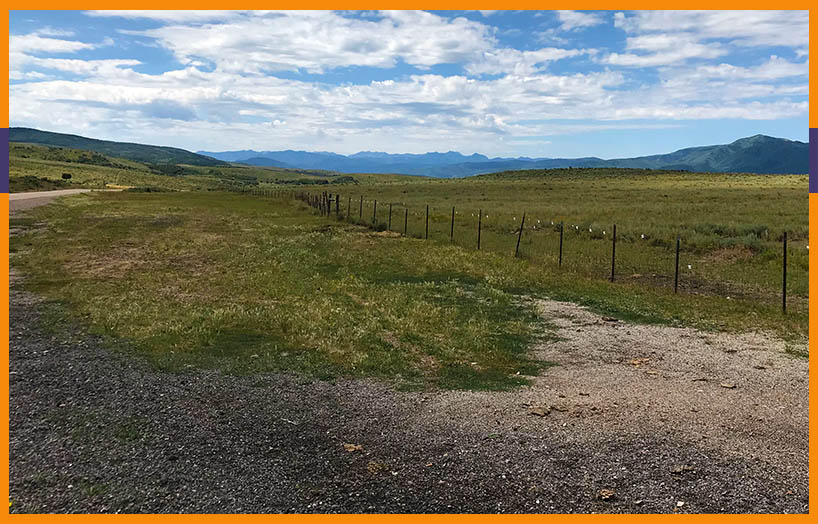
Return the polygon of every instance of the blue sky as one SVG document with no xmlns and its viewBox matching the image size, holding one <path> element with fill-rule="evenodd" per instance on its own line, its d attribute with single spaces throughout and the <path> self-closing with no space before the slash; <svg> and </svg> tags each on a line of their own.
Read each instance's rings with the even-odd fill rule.
<svg viewBox="0 0 818 524">
<path fill-rule="evenodd" d="M 363 150 L 415 153 L 452 150 L 496 156 L 564 157 L 593 156 L 612 158 L 667 152 L 684 147 L 727 142 L 758 133 L 806 141 L 808 136 L 808 11 L 582 11 L 403 11 L 381 12 L 273 11 L 10 11 L 10 124 L 108 139 L 177 146 L 192 150 L 297 149 L 351 153 Z"/>
</svg>

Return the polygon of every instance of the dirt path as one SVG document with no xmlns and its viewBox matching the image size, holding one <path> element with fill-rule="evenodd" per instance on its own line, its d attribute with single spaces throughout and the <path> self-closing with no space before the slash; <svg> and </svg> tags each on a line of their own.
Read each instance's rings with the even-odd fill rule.
<svg viewBox="0 0 818 524">
<path fill-rule="evenodd" d="M 113 353 L 80 329 L 57 335 L 38 328 L 42 305 L 35 296 L 13 287 L 11 294 L 11 386 L 10 483 L 12 511 L 33 512 L 593 512 L 807 512 L 807 360 L 784 352 L 786 345 L 769 337 L 706 334 L 695 330 L 613 323 L 568 303 L 540 302 L 544 316 L 557 324 L 561 340 L 537 348 L 540 357 L 557 363 L 528 387 L 505 393 L 457 392 L 396 392 L 379 382 L 358 380 L 316 381 L 290 375 L 231 376 L 203 369 L 174 374 L 156 372 L 131 353 Z M 345 451 L 344 443 L 361 445 L 359 450 Z M 611 490 L 611 498 L 601 500 L 600 490 Z"/>
<path fill-rule="evenodd" d="M 11 212 L 21 211 L 49 203 L 56 198 L 62 196 L 84 193 L 92 191 L 91 189 L 62 189 L 60 190 L 26 192 L 9 194 Z"/>
</svg>

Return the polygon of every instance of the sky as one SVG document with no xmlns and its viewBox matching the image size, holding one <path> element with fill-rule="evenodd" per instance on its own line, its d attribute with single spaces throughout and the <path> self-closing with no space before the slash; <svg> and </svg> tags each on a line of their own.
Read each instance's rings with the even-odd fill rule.
<svg viewBox="0 0 818 524">
<path fill-rule="evenodd" d="M 454 151 L 504 157 L 625 157 L 668 152 L 685 147 L 723 143 L 758 134 L 808 141 L 808 11 L 433 11 L 10 11 L 10 124 L 99 138 L 213 151 L 247 149 L 411 153 Z"/>
</svg>

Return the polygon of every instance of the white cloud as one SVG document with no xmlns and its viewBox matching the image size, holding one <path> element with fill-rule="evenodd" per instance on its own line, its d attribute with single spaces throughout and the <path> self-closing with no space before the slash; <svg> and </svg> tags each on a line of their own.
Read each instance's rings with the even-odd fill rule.
<svg viewBox="0 0 818 524">
<path fill-rule="evenodd" d="M 10 53 L 69 53 L 96 48 L 95 44 L 49 37 L 43 36 L 37 33 L 22 35 L 10 35 L 9 46 Z"/>
<path fill-rule="evenodd" d="M 530 75 L 543 70 L 546 64 L 550 62 L 580 55 L 593 53 L 593 50 L 547 48 L 531 51 L 521 51 L 516 49 L 506 48 L 483 52 L 482 59 L 466 65 L 465 69 L 470 75 L 491 74 L 509 74 L 519 76 Z"/>
<path fill-rule="evenodd" d="M 706 60 L 723 57 L 742 47 L 775 46 L 790 47 L 798 56 L 802 56 L 808 45 L 808 12 L 804 11 L 639 11 L 630 14 L 616 13 L 614 17 L 614 25 L 627 33 L 626 53 L 612 53 L 601 59 L 605 63 L 618 66 L 641 67 L 679 66 L 691 60 Z"/>
<path fill-rule="evenodd" d="M 99 43 L 91 43 L 52 37 L 61 36 L 72 36 L 73 32 L 46 27 L 32 33 L 21 35 L 10 35 L 9 48 L 9 79 L 14 80 L 42 80 L 50 76 L 40 71 L 31 71 L 30 68 L 35 67 L 88 74 L 102 67 L 110 66 L 136 65 L 141 63 L 135 60 L 121 60 L 117 61 L 101 60 L 77 60 L 61 58 L 44 58 L 36 55 L 51 54 L 62 55 L 76 53 L 80 51 L 95 49 L 113 44 L 110 39 L 106 39 Z M 119 62 L 118 65 L 113 65 L 112 62 Z"/>
<path fill-rule="evenodd" d="M 560 29 L 567 31 L 581 28 L 585 28 L 603 24 L 605 21 L 603 17 L 600 13 L 591 13 L 568 10 L 561 10 L 556 12 L 558 20 L 561 22 Z"/>
<path fill-rule="evenodd" d="M 198 59 L 215 64 L 219 69 L 244 72 L 262 72 L 303 70 L 316 74 L 333 68 L 351 66 L 393 67 L 400 60 L 415 66 L 424 68 L 440 64 L 470 61 L 494 46 L 494 40 L 488 26 L 462 18 L 449 19 L 422 11 L 383 11 L 377 20 L 345 17 L 335 12 L 289 11 L 238 15 L 221 23 L 207 23 L 199 25 L 172 24 L 140 32 L 152 38 L 174 53 L 179 61 L 186 64 Z"/>
<path fill-rule="evenodd" d="M 725 55 L 729 52 L 725 47 L 719 44 L 703 44 L 688 35 L 679 35 L 664 34 L 641 36 L 627 39 L 626 50 L 649 51 L 645 54 L 630 53 L 612 53 L 603 59 L 604 62 L 612 65 L 632 67 L 654 67 L 679 64 L 691 59 L 714 59 Z"/>
<path fill-rule="evenodd" d="M 197 22 L 223 20 L 234 18 L 239 16 L 245 12 L 239 11 L 209 10 L 92 10 L 84 13 L 94 17 L 113 17 L 133 19 L 146 19 L 169 22 Z"/>
<path fill-rule="evenodd" d="M 737 46 L 769 46 L 808 47 L 809 11 L 763 11 L 753 10 L 731 11 L 707 11 L 639 11 L 628 15 L 621 13 L 615 14 L 615 26 L 623 29 L 629 33 L 665 33 L 686 32 L 697 35 L 700 39 L 725 39 Z"/>
<path fill-rule="evenodd" d="M 693 79 L 709 79 L 742 80 L 747 79 L 765 81 L 769 81 L 795 77 L 802 77 L 806 80 L 809 73 L 808 62 L 791 62 L 778 56 L 772 55 L 769 60 L 757 66 L 751 67 L 742 67 L 724 63 L 712 66 L 708 65 L 698 67 L 692 72 L 686 75 Z"/>
<path fill-rule="evenodd" d="M 338 12 L 305 12 L 221 13 L 172 12 L 118 13 L 116 17 L 153 19 L 158 27 L 140 33 L 173 53 L 183 65 L 167 72 L 147 74 L 136 71 L 139 56 L 84 60 L 64 56 L 107 44 L 78 42 L 58 28 L 10 38 L 10 114 L 12 123 L 121 140 L 155 142 L 157 130 L 168 130 L 162 142 L 188 148 L 322 149 L 351 152 L 363 149 L 417 152 L 442 148 L 505 154 L 504 145 L 550 135 L 601 129 L 645 129 L 673 127 L 679 119 L 775 119 L 807 114 L 807 60 L 772 56 L 760 63 L 736 65 L 729 62 L 733 41 L 753 42 L 748 30 L 729 38 L 711 37 L 683 20 L 679 30 L 660 30 L 651 16 L 618 14 L 615 23 L 628 31 L 624 52 L 601 56 L 599 65 L 583 72 L 555 72 L 554 61 L 601 52 L 573 47 L 575 33 L 565 30 L 566 45 L 525 50 L 500 47 L 495 27 L 460 18 L 451 19 L 425 12 L 383 12 L 351 17 Z M 275 72 L 297 70 L 319 73 L 346 66 L 370 66 L 389 69 L 402 61 L 423 70 L 442 63 L 462 66 L 462 74 L 396 74 L 387 80 L 344 84 L 276 77 Z M 649 78 L 626 66 L 655 67 Z"/>
</svg>

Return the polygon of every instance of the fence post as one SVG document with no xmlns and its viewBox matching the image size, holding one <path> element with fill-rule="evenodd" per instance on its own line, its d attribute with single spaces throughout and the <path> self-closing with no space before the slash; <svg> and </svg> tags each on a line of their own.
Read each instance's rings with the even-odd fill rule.
<svg viewBox="0 0 818 524">
<path fill-rule="evenodd" d="M 680 237 L 681 236 L 677 235 L 676 243 L 675 266 L 674 289 L 674 293 L 678 292 L 679 265 L 680 249 Z"/>
<path fill-rule="evenodd" d="M 482 213 L 482 209 L 480 209 L 478 215 L 478 227 L 477 246 L 477 250 L 480 250 L 481 240 L 481 231 Z"/>
<path fill-rule="evenodd" d="M 516 246 L 515 251 L 515 258 L 518 257 L 520 242 L 523 229 L 525 220 L 525 212 L 523 213 L 520 229 L 518 233 L 518 237 Z"/>
<path fill-rule="evenodd" d="M 376 224 L 376 216 L 377 204 L 377 200 L 374 200 L 373 203 L 373 214 L 372 223 L 374 227 Z"/>
<path fill-rule="evenodd" d="M 348 206 L 346 212 L 346 217 L 347 221 L 349 221 L 351 217 L 351 196 L 348 196 Z"/>
<path fill-rule="evenodd" d="M 559 250 L 559 254 L 558 267 L 561 267 L 563 255 L 563 246 L 564 226 L 564 222 L 560 221 L 560 227 Z"/>
<path fill-rule="evenodd" d="M 359 211 L 359 221 L 362 220 L 362 211 L 363 197 L 362 194 L 360 198 Z"/>
<path fill-rule="evenodd" d="M 783 271 L 782 294 L 782 312 L 786 315 L 787 295 L 787 233 L 785 230 L 783 238 Z"/>
<path fill-rule="evenodd" d="M 392 203 L 390 203 L 389 206 L 389 210 L 388 223 L 387 230 L 390 231 L 391 231 L 391 227 L 392 209 Z"/>
<path fill-rule="evenodd" d="M 340 214 L 339 208 L 340 194 L 336 194 L 335 204 L 336 218 L 339 218 Z"/>
<path fill-rule="evenodd" d="M 408 208 L 405 208 L 404 228 L 404 236 L 408 235 L 407 234 L 408 216 Z"/>
<path fill-rule="evenodd" d="M 453 234 L 455 215 L 455 208 L 453 205 L 452 209 L 451 222 L 450 237 L 450 241 L 453 241 Z"/>
<path fill-rule="evenodd" d="M 613 228 L 612 251 L 612 255 L 611 274 L 610 281 L 614 283 L 615 273 L 615 259 L 616 237 L 616 225 L 614 224 Z"/>
<path fill-rule="evenodd" d="M 425 239 L 429 240 L 428 239 L 428 234 L 429 214 L 429 207 L 427 203 L 426 210 L 425 230 Z"/>
</svg>

